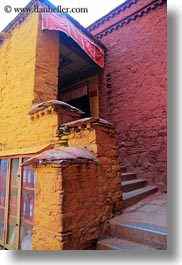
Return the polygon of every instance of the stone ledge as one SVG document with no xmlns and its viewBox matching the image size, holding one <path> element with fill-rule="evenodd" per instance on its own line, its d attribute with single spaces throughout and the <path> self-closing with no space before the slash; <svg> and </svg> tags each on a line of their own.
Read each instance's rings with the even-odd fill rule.
<svg viewBox="0 0 182 265">
<path fill-rule="evenodd" d="M 58 148 L 49 150 L 42 153 L 27 160 L 23 163 L 22 162 L 22 166 L 26 166 L 34 164 L 61 164 L 65 162 L 70 163 L 76 162 L 83 163 L 88 162 L 97 163 L 97 160 L 94 154 L 87 149 L 83 147 L 61 147 L 63 148 Z"/>
<path fill-rule="evenodd" d="M 87 28 L 88 31 L 91 32 L 106 22 L 107 22 L 111 19 L 112 19 L 116 16 L 122 12 L 123 12 L 128 8 L 129 8 L 134 4 L 135 4 L 139 1 L 137 0 L 129 0 L 131 1 L 127 1 L 123 3 L 119 6 L 112 10 L 107 14 L 101 18 L 99 19 L 89 26 Z"/>
<path fill-rule="evenodd" d="M 91 128 L 91 124 L 96 124 L 101 125 L 108 128 L 112 128 L 113 130 L 114 126 L 112 124 L 103 119 L 94 117 L 87 117 L 89 118 L 85 118 L 70 122 L 61 124 L 58 126 L 58 130 L 57 133 L 60 134 L 67 132 L 68 132 L 72 129 L 86 128 L 89 129 Z"/>
<path fill-rule="evenodd" d="M 119 21 L 111 25 L 95 35 L 99 40 L 105 36 L 106 36 L 114 31 L 115 31 L 124 26 L 129 24 L 131 22 L 147 14 L 151 11 L 156 9 L 157 8 L 161 6 L 167 2 L 166 0 L 153 0 L 148 4 L 139 9 L 133 13 L 123 18 Z"/>
<path fill-rule="evenodd" d="M 81 114 L 85 113 L 83 112 L 79 109 L 68 104 L 62 101 L 56 100 L 51 100 L 47 101 L 44 101 L 40 103 L 33 105 L 31 109 L 28 113 L 29 115 L 33 115 L 38 113 L 39 112 L 44 112 L 44 115 L 48 110 L 49 114 L 51 112 L 57 111 L 62 108 L 63 109 L 68 111 L 73 112 L 80 114 Z"/>
</svg>

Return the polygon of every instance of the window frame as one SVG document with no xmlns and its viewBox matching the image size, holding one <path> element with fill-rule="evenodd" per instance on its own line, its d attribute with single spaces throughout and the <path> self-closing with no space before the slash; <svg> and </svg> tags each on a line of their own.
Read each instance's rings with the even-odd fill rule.
<svg viewBox="0 0 182 265">
<path fill-rule="evenodd" d="M 13 250 L 19 250 L 20 248 L 20 238 L 21 218 L 21 207 L 22 191 L 23 187 L 22 183 L 23 167 L 21 166 L 24 158 L 31 158 L 31 157 L 36 154 L 24 154 L 14 155 L 4 156 L 0 156 L 0 160 L 3 159 L 7 159 L 7 172 L 6 189 L 5 206 L 4 223 L 4 227 L 3 240 L 0 240 L 0 244 L 4 249 Z M 11 173 L 12 159 L 15 159 L 13 158 L 17 158 L 19 159 L 18 176 L 19 180 L 18 181 L 17 202 L 17 207 L 16 226 L 16 230 L 17 228 L 16 235 L 16 248 L 14 248 L 8 244 L 8 237 L 9 207 L 10 199 L 11 177 Z M 35 193 L 35 188 L 34 191 Z"/>
</svg>

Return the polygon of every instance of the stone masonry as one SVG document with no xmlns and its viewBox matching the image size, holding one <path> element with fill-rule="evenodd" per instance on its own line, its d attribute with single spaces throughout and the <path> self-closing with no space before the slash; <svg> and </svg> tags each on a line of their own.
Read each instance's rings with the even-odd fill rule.
<svg viewBox="0 0 182 265">
<path fill-rule="evenodd" d="M 166 0 L 160 0 L 152 1 L 150 0 L 131 0 L 125 2 L 119 7 L 112 11 L 106 16 L 100 19 L 91 25 L 88 30 L 100 40 L 107 48 L 105 67 L 101 74 L 99 95 L 100 117 L 108 120 L 116 126 L 117 137 L 121 164 L 125 164 L 129 170 L 137 170 L 140 176 L 147 179 L 149 183 L 159 186 L 161 190 L 166 191 L 167 184 L 166 180 L 167 148 L 167 88 L 167 53 L 166 49 L 167 37 L 167 17 Z"/>
<path fill-rule="evenodd" d="M 39 155 L 32 158 L 24 163 L 24 165 L 33 164 L 37 178 L 35 196 L 34 225 L 32 244 L 32 248 L 37 250 L 42 249 L 94 249 L 98 239 L 106 236 L 109 232 L 109 220 L 121 209 L 122 203 L 121 178 L 114 127 L 109 123 L 101 119 L 91 118 L 86 118 L 61 125 L 58 129 L 58 141 L 52 150 L 46 151 Z"/>
</svg>

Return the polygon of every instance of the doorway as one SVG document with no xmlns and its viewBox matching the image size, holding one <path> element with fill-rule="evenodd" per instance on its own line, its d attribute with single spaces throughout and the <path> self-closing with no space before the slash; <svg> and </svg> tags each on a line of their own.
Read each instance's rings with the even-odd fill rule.
<svg viewBox="0 0 182 265">
<path fill-rule="evenodd" d="M 98 76 L 99 68 L 89 57 L 78 45 L 76 42 L 75 42 L 64 33 L 60 31 L 60 48 L 59 61 L 58 84 L 58 99 L 78 108 L 85 113 L 82 116 L 82 118 L 92 116 L 93 99 L 90 98 L 91 91 L 92 93 L 93 82 L 89 82 L 89 80 L 96 76 Z M 95 84 L 94 87 L 95 90 Z"/>
<path fill-rule="evenodd" d="M 81 115 L 81 118 L 90 117 L 91 115 L 90 111 L 90 107 L 89 98 L 87 94 L 86 96 L 85 96 L 75 99 L 68 101 L 67 103 L 77 108 L 82 110 L 85 113 Z"/>
</svg>

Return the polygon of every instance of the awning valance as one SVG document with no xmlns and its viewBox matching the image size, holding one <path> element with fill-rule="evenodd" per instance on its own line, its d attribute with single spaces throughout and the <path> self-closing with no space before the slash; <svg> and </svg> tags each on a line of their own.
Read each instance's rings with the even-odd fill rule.
<svg viewBox="0 0 182 265">
<path fill-rule="evenodd" d="M 68 36 L 74 40 L 85 52 L 96 64 L 103 68 L 104 66 L 104 50 L 96 43 L 90 38 L 82 31 L 71 21 L 65 16 L 59 13 L 41 13 L 42 23 L 42 30 L 57 30 L 63 32 Z"/>
<path fill-rule="evenodd" d="M 84 83 L 81 83 L 77 85 L 73 86 L 63 90 L 62 92 L 61 90 L 61 94 L 60 96 L 62 101 L 67 102 L 73 99 L 79 98 L 84 96 L 87 95 L 88 95 L 88 83 L 86 82 L 82 82 Z"/>
</svg>

